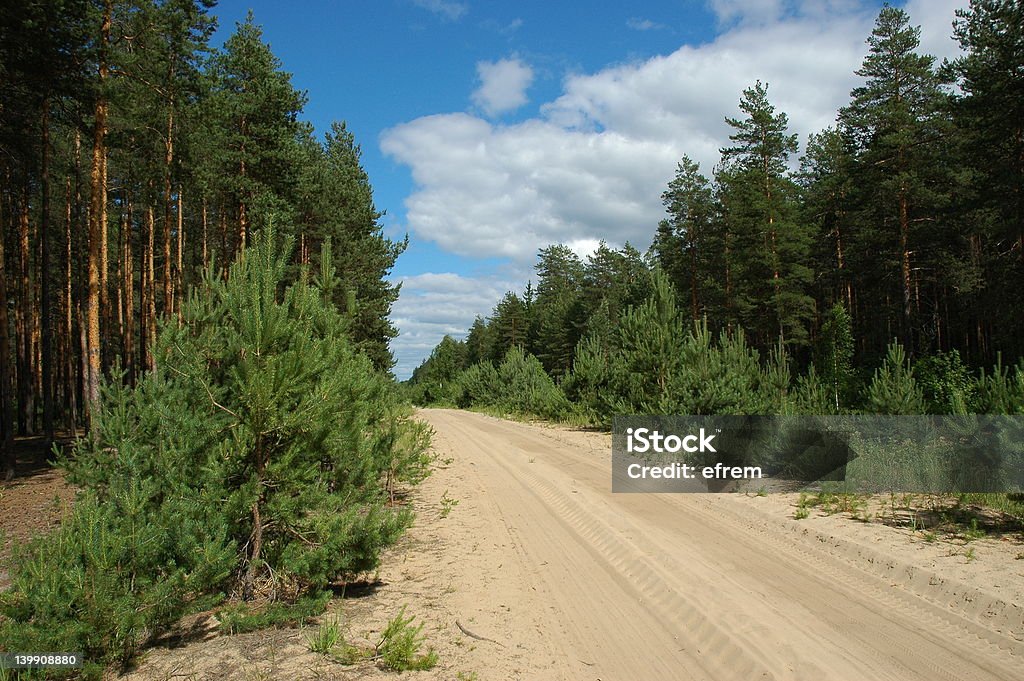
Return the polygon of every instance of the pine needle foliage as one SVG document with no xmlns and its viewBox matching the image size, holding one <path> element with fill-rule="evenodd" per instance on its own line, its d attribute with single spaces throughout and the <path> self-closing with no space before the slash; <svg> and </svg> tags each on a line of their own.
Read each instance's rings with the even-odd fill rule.
<svg viewBox="0 0 1024 681">
<path fill-rule="evenodd" d="M 126 661 L 147 640 L 187 612 L 209 606 L 226 595 L 257 602 L 287 602 L 320 593 L 330 581 L 376 568 L 382 548 L 393 542 L 412 520 L 409 512 L 389 505 L 390 487 L 400 481 L 416 482 L 427 473 L 426 432 L 396 399 L 391 382 L 350 346 L 346 318 L 328 300 L 328 283 L 283 285 L 289 244 L 277 245 L 273 230 L 266 226 L 223 280 L 210 276 L 183 307 L 183 323 L 169 322 L 160 331 L 156 368 L 131 390 L 114 380 L 107 390 L 97 436 L 81 444 L 66 463 L 71 479 L 86 490 L 56 535 L 32 545 L 12 565 L 13 588 L 0 600 L 0 638 L 24 650 L 81 650 L 89 660 Z"/>
</svg>

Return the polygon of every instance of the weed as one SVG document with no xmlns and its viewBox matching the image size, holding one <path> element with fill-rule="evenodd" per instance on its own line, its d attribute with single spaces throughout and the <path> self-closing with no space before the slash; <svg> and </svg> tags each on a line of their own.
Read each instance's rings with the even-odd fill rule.
<svg viewBox="0 0 1024 681">
<path fill-rule="evenodd" d="M 459 500 L 449 497 L 446 489 L 440 501 L 441 506 L 440 517 L 442 518 L 446 518 L 454 507 L 458 505 Z"/>
<path fill-rule="evenodd" d="M 456 675 L 456 681 L 478 681 L 478 676 L 477 672 L 473 671 L 474 672 L 458 672 Z"/>
<path fill-rule="evenodd" d="M 973 547 L 969 547 L 964 553 L 964 556 L 969 563 L 975 560 L 977 556 Z"/>
<path fill-rule="evenodd" d="M 759 487 L 756 493 L 758 497 L 762 497 L 767 496 L 767 491 L 766 487 L 762 485 L 763 486 Z"/>
<path fill-rule="evenodd" d="M 337 617 L 328 617 L 322 622 L 314 633 L 307 637 L 308 646 L 311 651 L 319 654 L 328 655 L 332 654 L 342 639 L 340 622 Z"/>
<path fill-rule="evenodd" d="M 386 668 L 396 671 L 419 670 L 431 669 L 437 664 L 438 658 L 437 653 L 432 649 L 421 655 L 419 653 L 425 639 L 422 633 L 423 623 L 413 626 L 414 616 L 405 617 L 406 606 L 403 605 L 398 614 L 390 620 L 375 648 L 375 657 L 380 659 Z"/>
<path fill-rule="evenodd" d="M 794 519 L 799 520 L 806 519 L 809 515 L 809 510 L 805 507 L 798 507 L 793 515 Z"/>
<path fill-rule="evenodd" d="M 937 533 L 930 531 L 926 531 L 928 532 L 924 532 L 924 538 L 927 543 L 934 543 L 937 539 Z"/>
<path fill-rule="evenodd" d="M 986 536 L 985 530 L 978 527 L 978 523 L 976 518 L 972 518 L 970 522 L 970 528 L 963 532 L 964 539 L 968 542 L 982 538 Z"/>
</svg>

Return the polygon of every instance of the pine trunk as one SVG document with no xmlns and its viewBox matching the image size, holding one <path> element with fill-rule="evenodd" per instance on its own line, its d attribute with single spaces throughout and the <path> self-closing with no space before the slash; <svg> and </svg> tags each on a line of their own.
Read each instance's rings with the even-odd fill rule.
<svg viewBox="0 0 1024 681">
<path fill-rule="evenodd" d="M 122 229 L 122 247 L 121 251 L 122 269 L 122 316 L 124 320 L 122 362 L 129 384 L 134 385 L 136 381 L 134 323 L 134 259 L 132 246 L 133 210 L 131 196 L 125 196 L 125 214 L 124 225 Z"/>
<path fill-rule="evenodd" d="M 100 404 L 101 348 L 100 322 L 101 308 L 105 313 L 107 305 L 105 292 L 107 259 L 106 250 L 106 157 L 105 142 L 108 104 L 103 90 L 108 76 L 108 66 L 106 62 L 106 49 L 109 42 L 112 19 L 112 0 L 105 0 L 101 31 L 99 75 L 99 85 L 100 93 L 95 106 L 95 124 L 90 178 L 91 186 L 91 199 L 89 217 L 88 291 L 86 333 L 88 348 L 87 400 L 89 407 L 90 428 L 96 433 Z"/>
<path fill-rule="evenodd" d="M 30 226 L 27 190 L 23 189 L 18 210 L 18 304 L 16 310 L 15 332 L 17 340 L 18 360 L 17 370 L 19 431 L 25 435 L 33 435 L 35 410 L 34 393 L 34 326 L 33 285 L 31 279 L 31 261 L 29 231 Z"/>
<path fill-rule="evenodd" d="M 13 476 L 15 464 L 14 439 L 15 422 L 11 379 L 12 373 L 9 339 L 8 299 L 6 265 L 3 232 L 0 230 L 0 303 L 0 364 L 0 464 L 3 468 L 4 478 L 8 480 Z M 3 226 L 3 216 L 0 216 L 0 226 Z"/>
<path fill-rule="evenodd" d="M 41 126 L 42 140 L 40 224 L 41 271 L 40 276 L 41 322 L 41 362 L 43 402 L 43 428 L 48 443 L 54 440 L 54 417 L 53 346 L 51 295 L 51 251 L 49 243 L 50 229 L 50 142 L 49 138 L 50 116 L 49 98 L 43 101 Z"/>
</svg>

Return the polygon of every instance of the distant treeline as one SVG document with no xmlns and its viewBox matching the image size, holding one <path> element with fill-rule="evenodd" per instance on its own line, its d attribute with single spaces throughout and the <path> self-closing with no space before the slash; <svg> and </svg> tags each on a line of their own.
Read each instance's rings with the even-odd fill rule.
<svg viewBox="0 0 1024 681">
<path fill-rule="evenodd" d="M 941 65 L 918 51 L 920 33 L 903 10 L 886 6 L 879 13 L 850 103 L 839 111 L 836 126 L 811 136 L 796 171 L 790 166 L 799 146 L 785 115 L 770 103 L 767 84 L 759 82 L 742 92 L 739 117 L 725 119 L 734 132 L 709 180 L 689 157 L 683 157 L 662 196 L 667 213 L 645 255 L 628 245 L 616 251 L 603 244 L 584 261 L 562 244 L 540 250 L 536 286 L 528 285 L 523 295 L 507 293 L 488 319 L 477 318 L 464 342 L 446 337 L 409 380 L 418 401 L 501 405 L 512 381 L 513 363 L 545 397 L 530 411 L 541 414 L 576 410 L 600 420 L 617 410 L 657 409 L 665 413 L 758 413 L 792 409 L 897 413 L 1024 410 L 1024 367 L 1011 368 L 1024 353 L 1024 56 L 1024 6 L 1020 2 L 976 0 L 958 13 L 953 32 L 965 54 Z"/>
<path fill-rule="evenodd" d="M 64 0 L 3 3 L 0 13 L 0 373 L 0 428 L 7 446 L 14 435 L 76 428 L 97 410 L 102 378 L 121 372 L 129 385 L 162 359 L 155 355 L 158 324 L 179 318 L 187 293 L 209 267 L 225 272 L 268 216 L 297 243 L 288 278 L 294 282 L 304 262 L 316 269 L 322 242 L 330 236 L 338 278 L 334 303 L 354 318 L 349 335 L 379 370 L 389 371 L 393 362 L 387 343 L 397 334 L 388 316 L 398 288 L 383 279 L 406 244 L 383 237 L 357 142 L 344 123 L 336 123 L 322 140 L 299 117 L 307 97 L 293 86 L 250 15 L 219 50 L 208 45 L 215 26 L 211 0 Z"/>
</svg>

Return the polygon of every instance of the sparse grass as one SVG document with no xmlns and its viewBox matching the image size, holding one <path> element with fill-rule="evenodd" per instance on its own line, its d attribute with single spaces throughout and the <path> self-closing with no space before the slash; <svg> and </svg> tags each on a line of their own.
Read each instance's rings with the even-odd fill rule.
<svg viewBox="0 0 1024 681">
<path fill-rule="evenodd" d="M 964 540 L 968 542 L 980 539 L 986 536 L 986 533 L 984 529 L 979 529 L 977 518 L 971 518 L 969 529 L 965 529 L 962 533 Z"/>
<path fill-rule="evenodd" d="M 928 543 L 934 543 L 937 539 L 937 534 L 932 531 L 925 531 L 923 534 L 924 540 Z"/>
<path fill-rule="evenodd" d="M 295 626 L 323 612 L 330 596 L 328 592 L 303 597 L 294 603 L 272 603 L 262 609 L 257 609 L 245 603 L 236 603 L 224 607 L 217 615 L 222 633 L 234 635 L 276 626 Z"/>
<path fill-rule="evenodd" d="M 309 649 L 313 652 L 325 655 L 329 655 L 333 654 L 338 645 L 342 640 L 341 624 L 337 616 L 325 618 L 313 633 L 307 637 L 307 642 Z"/>
<path fill-rule="evenodd" d="M 809 515 L 809 510 L 805 507 L 799 507 L 795 510 L 793 515 L 794 519 L 799 520 L 806 519 Z"/>
<path fill-rule="evenodd" d="M 972 562 L 977 558 L 974 547 L 969 547 L 963 554 L 967 561 L 968 562 Z"/>
</svg>

